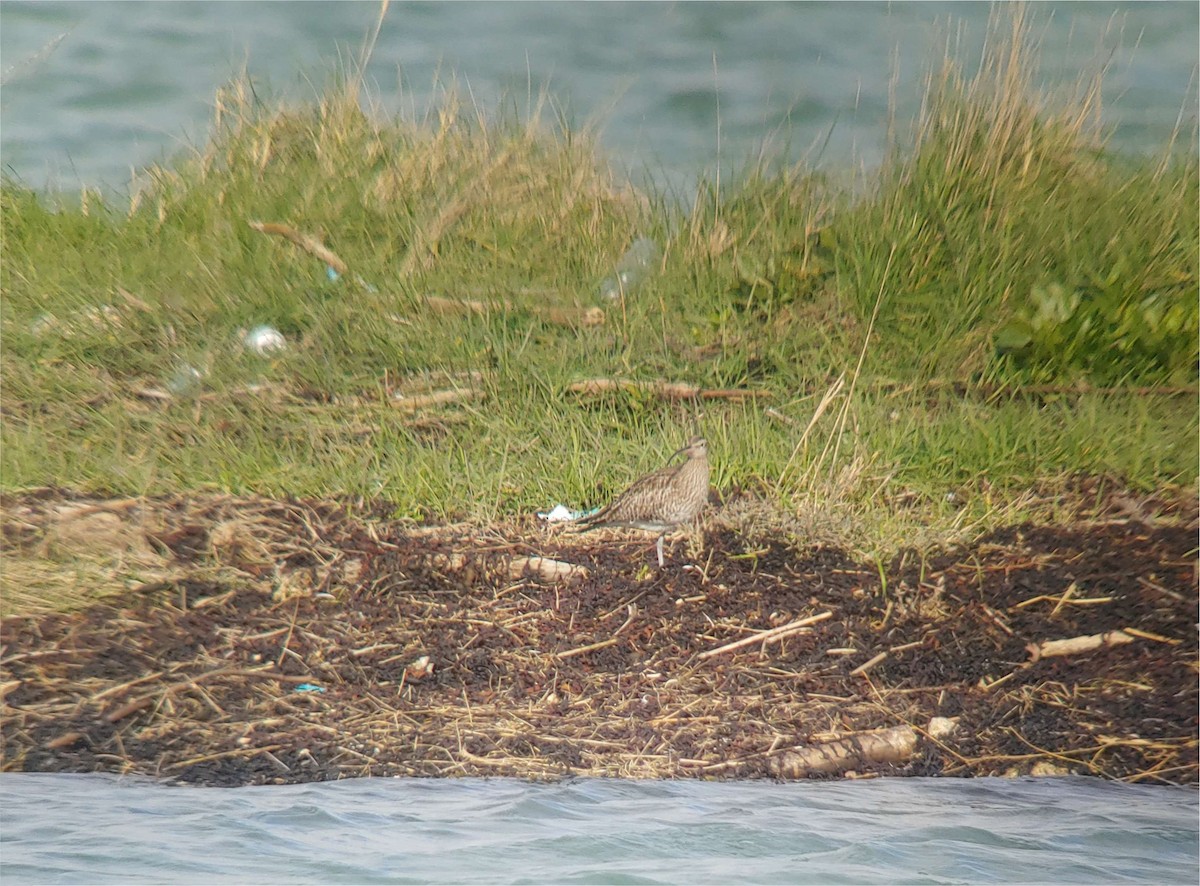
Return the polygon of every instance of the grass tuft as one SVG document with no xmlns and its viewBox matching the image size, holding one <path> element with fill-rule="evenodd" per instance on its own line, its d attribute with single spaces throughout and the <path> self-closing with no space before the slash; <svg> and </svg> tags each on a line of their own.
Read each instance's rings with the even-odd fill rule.
<svg viewBox="0 0 1200 886">
<path fill-rule="evenodd" d="M 293 107 L 258 97 L 243 78 L 217 93 L 212 139 L 176 164 L 150 169 L 126 208 L 85 193 L 78 205 L 59 205 L 8 180 L 0 188 L 4 262 L 0 269 L 1 485 L 9 490 L 45 484 L 120 495 L 215 490 L 244 495 L 383 498 L 404 518 L 491 521 L 567 503 L 592 507 L 662 460 L 697 427 L 712 441 L 715 484 L 746 524 L 877 553 L 967 536 L 1002 521 L 1066 516 L 1059 497 L 1035 493 L 1089 474 L 1134 491 L 1195 489 L 1197 459 L 1197 163 L 1194 153 L 1145 158 L 1114 157 L 1094 129 L 1100 88 L 1082 88 L 1077 105 L 1055 109 L 1033 89 L 1029 23 L 1020 9 L 997 16 L 979 72 L 969 78 L 953 54 L 930 80 L 920 120 L 870 187 L 849 195 L 806 169 L 754 164 L 734 181 L 703 184 L 689 209 L 617 181 L 588 133 L 572 132 L 545 94 L 524 114 L 479 109 L 449 83 L 424 119 L 392 119 L 366 104 L 352 73 L 311 103 Z M 571 391 L 572 382 L 600 377 L 677 381 L 707 389 L 764 389 L 770 400 L 668 400 L 632 387 L 589 396 Z M 638 237 L 652 238 L 661 254 L 644 282 L 618 303 L 599 298 L 600 283 Z M 323 242 L 346 266 L 336 279 L 305 249 L 250 227 L 251 220 L 283 225 Z M 248 328 L 271 324 L 288 340 L 284 350 L 259 356 L 241 345 Z M 559 323 L 551 310 L 600 307 L 602 325 Z M 476 311 L 435 311 L 429 297 L 479 303 Z M 408 406 L 433 392 L 442 405 Z"/>
</svg>

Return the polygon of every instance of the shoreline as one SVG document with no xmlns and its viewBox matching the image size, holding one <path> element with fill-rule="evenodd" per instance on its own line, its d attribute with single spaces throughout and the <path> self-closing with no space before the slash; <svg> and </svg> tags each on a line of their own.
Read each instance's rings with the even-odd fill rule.
<svg viewBox="0 0 1200 886">
<path fill-rule="evenodd" d="M 710 511 L 699 530 L 668 540 L 666 568 L 654 566 L 653 539 L 638 533 L 590 533 L 582 539 L 528 520 L 487 527 L 415 527 L 384 519 L 378 506 L 205 496 L 106 500 L 47 493 L 3 496 L 6 560 L 86 551 L 89 533 L 95 549 L 141 563 L 144 582 L 72 612 L 3 618 L 4 771 L 117 772 L 212 786 L 294 783 L 366 776 L 757 778 L 1086 774 L 1132 782 L 1195 784 L 1197 739 L 1195 515 L 1184 508 L 1136 519 L 1110 510 L 1066 525 L 997 528 L 969 545 L 922 553 L 909 550 L 883 565 L 859 562 L 842 550 L 762 537 L 728 522 L 728 508 Z"/>
</svg>

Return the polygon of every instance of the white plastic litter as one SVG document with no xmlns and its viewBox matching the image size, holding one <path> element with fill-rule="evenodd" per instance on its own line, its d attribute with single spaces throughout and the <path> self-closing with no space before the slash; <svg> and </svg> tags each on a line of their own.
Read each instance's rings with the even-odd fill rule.
<svg viewBox="0 0 1200 886">
<path fill-rule="evenodd" d="M 268 325 L 260 325 L 247 332 L 243 338 L 243 344 L 245 348 L 260 356 L 264 356 L 284 350 L 286 346 L 286 339 L 279 331 Z"/>
<path fill-rule="evenodd" d="M 619 300 L 632 293 L 653 271 L 661 256 L 658 246 L 651 238 L 639 237 L 617 263 L 613 273 L 600 284 L 599 293 L 602 298 L 609 300 Z"/>
<path fill-rule="evenodd" d="M 572 510 L 561 504 L 557 504 L 553 509 L 548 512 L 538 512 L 537 517 L 550 523 L 574 521 L 592 512 L 588 511 Z"/>
<path fill-rule="evenodd" d="M 181 362 L 175 366 L 170 377 L 166 383 L 167 390 L 172 394 L 179 396 L 193 394 L 199 390 L 204 378 L 204 373 L 193 365 Z"/>
</svg>

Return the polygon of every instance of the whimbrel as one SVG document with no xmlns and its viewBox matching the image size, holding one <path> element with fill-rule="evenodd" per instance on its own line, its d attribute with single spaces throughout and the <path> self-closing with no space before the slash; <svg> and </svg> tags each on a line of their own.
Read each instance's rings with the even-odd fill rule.
<svg viewBox="0 0 1200 886">
<path fill-rule="evenodd" d="M 709 486 L 709 468 L 706 439 L 694 435 L 687 444 L 672 455 L 686 454 L 687 460 L 677 465 L 669 465 L 639 479 L 609 504 L 596 513 L 579 519 L 576 524 L 583 526 L 585 531 L 606 526 L 636 528 L 660 533 L 656 545 L 659 567 L 664 565 L 663 544 L 665 534 L 674 528 L 693 519 L 707 502 Z"/>
</svg>

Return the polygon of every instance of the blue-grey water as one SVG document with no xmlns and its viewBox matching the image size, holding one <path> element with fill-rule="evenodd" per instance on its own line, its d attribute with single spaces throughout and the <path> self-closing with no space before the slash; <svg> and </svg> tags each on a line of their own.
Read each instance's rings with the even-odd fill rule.
<svg viewBox="0 0 1200 886">
<path fill-rule="evenodd" d="M 986 32 L 989 3 L 730 3 L 422 2 L 391 4 L 366 74 L 374 96 L 383 109 L 420 118 L 440 82 L 453 80 L 487 114 L 507 95 L 523 111 L 546 88 L 566 121 L 577 128 L 596 121 L 612 166 L 684 191 L 699 174 L 742 167 L 763 144 L 823 167 L 874 166 L 887 143 L 889 93 L 894 96 L 898 132 L 918 110 L 922 78 L 943 59 L 948 35 L 960 41 L 963 64 L 971 72 Z M 336 69 L 348 67 L 379 12 L 375 2 L 5 2 L 0 3 L 0 153 L 5 171 L 36 188 L 76 189 L 81 183 L 122 190 L 136 169 L 186 151 L 206 138 L 214 91 L 245 65 L 260 94 L 312 99 Z M 1104 122 L 1112 129 L 1112 146 L 1124 151 L 1157 151 L 1167 144 L 1182 116 L 1186 132 L 1196 119 L 1196 73 L 1200 49 L 1200 4 L 1194 3 L 1033 3 L 1034 35 L 1041 45 L 1041 84 L 1061 92 L 1107 63 Z"/>
<path fill-rule="evenodd" d="M 780 882 L 1197 882 L 1197 792 L 1076 780 L 910 780 L 785 785 L 587 781 L 542 786 L 510 781 L 364 781 L 289 787 L 202 790 L 91 776 L 8 774 L 0 777 L 0 878 L 6 883 L 63 882 Z M 764 144 L 825 167 L 874 166 L 886 149 L 890 100 L 900 127 L 917 111 L 922 76 L 942 58 L 947 34 L 959 35 L 966 67 L 986 35 L 987 3 L 639 3 L 392 3 L 366 73 L 375 99 L 384 110 L 419 119 L 442 84 L 452 80 L 486 112 L 509 96 L 520 110 L 545 88 L 565 120 L 576 127 L 596 123 L 612 164 L 685 191 L 697 176 L 740 166 Z M 0 3 L 0 157 L 4 173 L 39 189 L 126 188 L 133 171 L 204 142 L 215 90 L 245 65 L 261 95 L 312 98 L 352 58 L 380 8 L 372 3 L 5 2 Z M 1195 122 L 1200 3 L 1036 3 L 1043 84 L 1064 89 L 1107 62 L 1104 120 L 1119 151 L 1156 152 Z"/>
<path fill-rule="evenodd" d="M 776 784 L 579 780 L 558 784 L 535 784 L 514 780 L 367 779 L 297 786 L 224 789 L 177 787 L 107 776 L 10 774 L 0 777 L 0 873 L 5 883 L 301 883 L 950 883 L 1196 883 L 1200 875 L 1197 791 L 1192 789 L 1106 783 L 1093 779 L 885 779 L 873 781 Z"/>
</svg>

